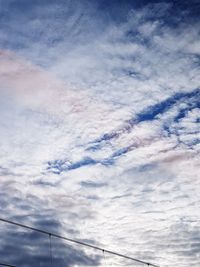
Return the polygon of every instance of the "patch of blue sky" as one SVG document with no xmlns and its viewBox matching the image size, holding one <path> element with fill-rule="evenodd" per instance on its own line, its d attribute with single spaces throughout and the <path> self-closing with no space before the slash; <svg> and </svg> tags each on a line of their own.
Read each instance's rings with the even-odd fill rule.
<svg viewBox="0 0 200 267">
<path fill-rule="evenodd" d="M 84 166 L 93 165 L 94 165 L 101 162 L 97 160 L 95 160 L 89 157 L 86 157 L 81 160 L 73 163 L 66 160 L 58 160 L 50 161 L 48 162 L 47 171 L 51 172 L 55 174 L 61 174 L 63 172 L 72 170 L 80 168 Z"/>
<path fill-rule="evenodd" d="M 89 165 L 94 165 L 98 163 L 98 161 L 93 159 L 89 157 L 86 157 L 81 160 L 77 162 L 73 163 L 66 168 L 68 170 L 78 169 L 78 168 Z"/>
<path fill-rule="evenodd" d="M 99 183 L 92 181 L 88 180 L 90 181 L 84 181 L 80 182 L 80 185 L 84 187 L 95 188 L 107 186 L 107 183 L 99 182 Z"/>
<path fill-rule="evenodd" d="M 87 150 L 85 151 L 92 151 L 94 152 L 102 149 L 102 147 L 106 145 L 110 145 L 110 142 L 108 142 L 114 138 L 118 137 L 119 133 L 117 132 L 112 132 L 110 133 L 106 133 L 102 136 L 91 142 L 89 142 L 89 147 L 85 149 Z"/>
<path fill-rule="evenodd" d="M 96 143 L 104 141 L 110 141 L 108 140 L 112 139 L 118 135 L 117 132 L 112 132 L 110 133 L 106 133 L 101 137 L 100 138 L 95 140 L 95 144 Z"/>
<path fill-rule="evenodd" d="M 115 158 L 111 157 L 103 159 L 99 162 L 103 165 L 106 166 L 111 166 L 115 164 Z"/>
<path fill-rule="evenodd" d="M 102 146 L 100 143 L 96 143 L 98 144 L 95 144 L 91 146 L 90 146 L 85 150 L 88 151 L 93 151 L 94 152 L 99 150 L 103 147 Z"/>
<path fill-rule="evenodd" d="M 186 108 L 182 109 L 180 109 L 179 113 L 174 119 L 175 122 L 182 118 L 186 116 L 187 112 L 188 112 L 195 108 L 200 108 L 200 89 L 198 88 L 191 92 L 177 93 L 163 101 L 154 105 L 148 107 L 141 112 L 139 113 L 133 118 L 127 121 L 126 120 L 127 125 L 121 127 L 125 128 L 125 131 L 129 131 L 134 125 L 143 122 L 152 121 L 158 118 L 158 116 L 162 115 L 166 112 L 172 108 L 177 104 L 180 104 L 184 102 L 187 106 Z M 94 145 L 91 145 L 88 149 L 88 150 L 95 151 L 100 150 L 105 144 L 107 145 L 109 141 L 118 137 L 119 137 L 120 133 L 125 132 L 118 129 L 117 130 L 110 133 L 106 133 L 99 138 L 90 143 Z M 165 122 L 163 127 L 165 131 L 167 131 L 170 135 L 170 124 L 165 124 Z M 121 151 L 115 152 L 118 153 L 123 153 L 124 147 Z"/>
<path fill-rule="evenodd" d="M 126 68 L 128 69 L 124 68 L 126 69 L 120 69 L 120 72 L 127 76 L 138 80 L 144 81 L 148 78 L 143 74 L 142 73 Z"/>
<path fill-rule="evenodd" d="M 161 115 L 167 111 L 171 108 L 178 102 L 184 101 L 187 102 L 191 100 L 189 99 L 195 100 L 196 98 L 196 103 L 195 107 L 199 107 L 200 103 L 200 89 L 198 88 L 191 92 L 181 93 L 177 93 L 163 101 L 159 103 L 149 107 L 142 112 L 140 113 L 136 116 L 137 118 L 138 123 L 141 122 L 145 121 L 149 121 L 153 120 L 159 115 Z"/>
<path fill-rule="evenodd" d="M 177 122 L 184 118 L 188 113 L 188 112 L 192 111 L 192 110 L 197 108 L 200 109 L 200 93 L 199 93 L 188 102 L 186 101 L 184 102 L 188 105 L 185 108 L 181 109 L 180 109 L 178 114 L 174 119 L 175 122 Z"/>
<path fill-rule="evenodd" d="M 200 138 L 196 138 L 194 139 L 190 142 L 190 145 L 193 146 L 200 144 Z"/>
<path fill-rule="evenodd" d="M 119 149 L 115 152 L 112 154 L 112 158 L 115 158 L 127 153 L 130 149 L 130 146 L 126 147 Z"/>
<path fill-rule="evenodd" d="M 157 164 L 156 163 L 152 163 L 150 164 L 149 162 L 148 164 L 144 164 L 139 166 L 137 169 L 137 171 L 142 172 L 147 172 L 151 170 L 156 168 L 157 166 Z"/>
<path fill-rule="evenodd" d="M 184 145 L 190 149 L 194 149 L 195 147 L 195 146 L 200 144 L 200 139 L 199 138 L 195 138 L 191 140 L 181 140 L 180 138 L 179 143 Z"/>
<path fill-rule="evenodd" d="M 55 174 L 59 174 L 63 172 L 67 167 L 68 164 L 70 164 L 68 161 L 64 160 L 56 160 L 52 161 L 48 161 L 47 163 L 48 167 L 47 165 L 47 170 Z"/>
<path fill-rule="evenodd" d="M 124 155 L 129 152 L 130 148 L 132 149 L 132 146 L 128 146 L 120 149 L 114 152 L 110 157 L 106 157 L 101 159 L 94 159 L 90 157 L 86 157 L 79 161 L 72 163 L 70 163 L 64 160 L 57 160 L 49 162 L 48 163 L 47 169 L 49 172 L 53 172 L 55 174 L 60 174 L 63 172 L 77 169 L 81 168 L 85 166 L 89 166 L 99 164 L 106 166 L 110 166 L 114 165 L 116 161 L 120 156 Z"/>
</svg>

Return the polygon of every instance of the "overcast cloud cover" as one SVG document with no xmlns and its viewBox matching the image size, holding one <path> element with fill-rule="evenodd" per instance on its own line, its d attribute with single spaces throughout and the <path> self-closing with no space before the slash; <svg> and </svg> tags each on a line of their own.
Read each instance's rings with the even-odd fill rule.
<svg viewBox="0 0 200 267">
<path fill-rule="evenodd" d="M 167 266 L 196 267 L 200 265 L 200 82 L 200 40 L 199 1 L 111 1 L 64 0 L 52 1 L 0 0 L 0 166 L 0 217 L 6 218 L 78 239 L 167 267 Z M 21 266 L 49 266 L 48 238 L 0 223 L 0 261 Z M 53 266 L 141 266 L 76 246 L 53 240 Z"/>
</svg>

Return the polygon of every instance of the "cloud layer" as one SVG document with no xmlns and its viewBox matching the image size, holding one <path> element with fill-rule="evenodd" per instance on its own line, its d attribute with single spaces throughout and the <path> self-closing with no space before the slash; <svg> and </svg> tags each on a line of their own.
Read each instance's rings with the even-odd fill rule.
<svg viewBox="0 0 200 267">
<path fill-rule="evenodd" d="M 104 1 L 93 3 L 87 1 L 46 1 L 42 3 L 21 1 L 1 1 L 2 25 L 0 33 L 0 111 L 1 115 L 0 134 L 1 139 L 0 156 L 1 191 L 0 196 L 1 216 L 80 239 L 106 247 L 134 257 L 159 264 L 164 267 L 172 265 L 197 267 L 200 262 L 200 218 L 198 212 L 200 201 L 199 195 L 200 187 L 199 177 L 200 157 L 200 83 L 199 58 L 200 54 L 199 21 L 193 14 L 195 3 L 186 9 L 169 3 L 145 3 L 141 6 L 136 1 L 134 5 L 127 1 L 123 8 L 118 2 L 107 6 Z M 22 266 L 48 266 L 47 240 L 39 236 L 14 229 L 1 224 L 1 248 L 0 253 L 2 261 Z M 122 261 L 117 258 L 61 243 L 53 240 L 55 266 L 127 266 L 133 263 Z M 17 249 L 10 244 L 20 239 L 22 235 L 23 241 Z"/>
</svg>

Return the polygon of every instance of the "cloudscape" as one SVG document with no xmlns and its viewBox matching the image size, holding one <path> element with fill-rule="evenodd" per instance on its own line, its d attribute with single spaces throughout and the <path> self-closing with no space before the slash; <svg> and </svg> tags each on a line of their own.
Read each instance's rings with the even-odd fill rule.
<svg viewBox="0 0 200 267">
<path fill-rule="evenodd" d="M 0 170 L 0 218 L 9 220 L 45 230 L 161 266 L 200 267 L 200 47 L 200 1 L 107 0 L 0 0 Z M 145 266 L 139 263 L 51 237 L 52 258 L 50 263 L 48 236 L 31 231 L 0 221 L 0 262 L 20 267 L 35 266 L 45 267 L 110 266 Z"/>
</svg>

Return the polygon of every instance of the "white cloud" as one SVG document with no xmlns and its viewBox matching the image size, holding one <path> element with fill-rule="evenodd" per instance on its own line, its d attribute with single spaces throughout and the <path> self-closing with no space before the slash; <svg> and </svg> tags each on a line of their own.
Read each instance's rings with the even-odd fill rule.
<svg viewBox="0 0 200 267">
<path fill-rule="evenodd" d="M 37 9 L 37 17 L 30 20 L 27 25 L 23 25 L 17 40 L 12 42 L 24 41 L 24 47 L 14 52 L 2 50 L 0 58 L 1 134 L 1 185 L 7 189 L 6 208 L 2 207 L 2 213 L 7 215 L 29 216 L 29 223 L 35 223 L 32 219 L 40 207 L 61 223 L 61 232 L 67 232 L 70 236 L 95 240 L 112 248 L 159 264 L 164 267 L 170 264 L 185 266 L 195 266 L 199 259 L 195 247 L 198 242 L 194 240 L 194 234 L 199 241 L 199 216 L 197 211 L 199 204 L 199 145 L 193 142 L 199 137 L 199 109 L 197 104 L 199 95 L 186 96 L 174 101 L 173 97 L 178 93 L 191 93 L 199 86 L 198 49 L 198 25 L 180 27 L 174 29 L 163 22 L 155 13 L 162 9 L 164 14 L 167 10 L 167 6 L 158 5 L 156 10 L 150 7 L 139 11 L 130 12 L 126 22 L 117 25 L 109 22 L 106 28 L 99 18 L 94 21 L 95 11 L 91 8 L 82 17 L 82 4 L 77 10 L 73 8 L 67 11 L 68 16 L 58 17 L 62 12 L 62 5 L 54 5 L 43 9 Z M 139 120 L 138 116 L 148 108 L 147 113 L 156 109 L 154 105 L 172 97 L 169 110 L 147 120 Z M 23 204 L 29 198 L 27 210 L 14 202 L 13 197 L 18 197 Z M 97 162 L 93 164 L 83 164 L 86 157 Z M 38 37 L 34 36 L 39 28 L 44 36 Z M 175 119 L 185 108 L 185 115 L 179 119 Z M 53 172 L 59 169 L 60 163 L 63 168 L 58 175 Z M 69 170 L 74 163 L 79 165 Z M 26 21 L 26 17 L 22 17 L 20 21 Z M 48 171 L 48 161 L 52 165 Z M 52 24 L 51 15 L 55 17 Z M 43 20 L 44 13 L 48 15 Z M 106 160 L 111 164 L 104 164 Z M 58 40 L 53 42 L 53 37 Z M 106 139 L 105 134 L 110 137 Z"/>
</svg>

